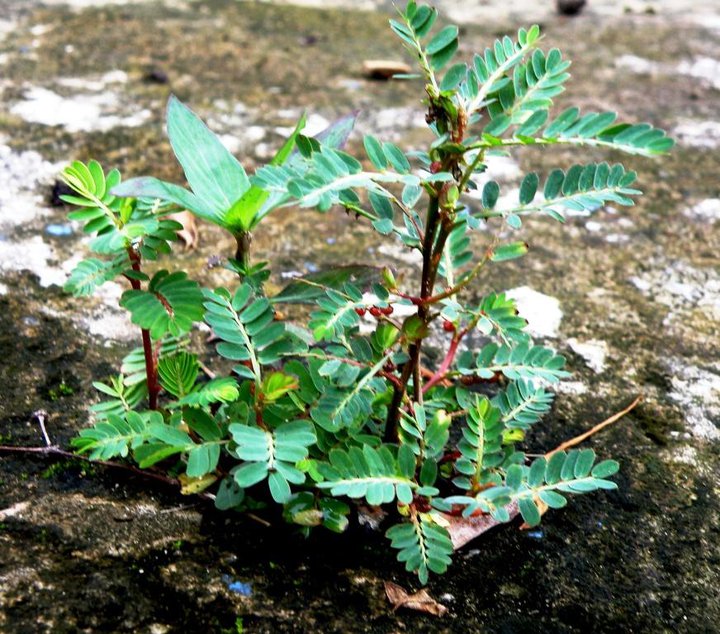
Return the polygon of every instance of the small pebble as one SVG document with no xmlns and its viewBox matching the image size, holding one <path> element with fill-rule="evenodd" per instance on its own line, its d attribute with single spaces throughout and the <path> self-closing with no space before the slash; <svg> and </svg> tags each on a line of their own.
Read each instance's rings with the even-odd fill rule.
<svg viewBox="0 0 720 634">
<path fill-rule="evenodd" d="M 579 14 L 585 5 L 587 0 L 557 0 L 556 4 L 558 12 L 563 15 L 575 15 Z"/>
<path fill-rule="evenodd" d="M 153 68 L 148 70 L 143 77 L 143 80 L 148 83 L 161 84 L 161 85 L 169 83 L 169 79 L 166 72 L 158 68 Z"/>
<path fill-rule="evenodd" d="M 544 532 L 541 530 L 534 530 L 532 531 L 528 531 L 527 534 L 528 537 L 539 540 L 544 538 Z"/>
<path fill-rule="evenodd" d="M 73 229 L 71 225 L 67 224 L 48 224 L 45 228 L 45 233 L 52 236 L 57 237 L 67 237 L 73 235 Z"/>
<path fill-rule="evenodd" d="M 226 575 L 222 575 L 222 580 L 227 586 L 230 591 L 243 596 L 252 596 L 252 584 L 249 582 L 245 582 L 233 580 L 230 575 L 224 574 Z"/>
</svg>

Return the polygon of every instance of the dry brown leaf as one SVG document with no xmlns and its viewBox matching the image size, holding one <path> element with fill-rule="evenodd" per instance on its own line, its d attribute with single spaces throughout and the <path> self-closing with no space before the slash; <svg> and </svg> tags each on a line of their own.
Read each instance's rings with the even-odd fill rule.
<svg viewBox="0 0 720 634">
<path fill-rule="evenodd" d="M 495 520 L 488 514 L 465 518 L 461 516 L 455 516 L 443 514 L 448 523 L 446 527 L 452 541 L 454 550 L 459 549 L 480 535 L 502 523 Z M 511 520 L 519 514 L 517 503 L 512 503 L 507 508 Z"/>
<path fill-rule="evenodd" d="M 393 606 L 393 610 L 400 608 L 404 608 L 418 611 L 438 616 L 442 616 L 447 612 L 447 608 L 431 597 L 427 590 L 423 589 L 413 594 L 409 594 L 404 588 L 392 582 L 386 581 L 384 585 L 387 598 Z"/>
<path fill-rule="evenodd" d="M 170 220 L 176 221 L 182 225 L 183 229 L 177 232 L 180 239 L 185 245 L 187 249 L 191 250 L 196 248 L 199 240 L 199 234 L 194 215 L 188 211 L 182 211 L 176 213 L 170 214 L 166 217 Z"/>
</svg>

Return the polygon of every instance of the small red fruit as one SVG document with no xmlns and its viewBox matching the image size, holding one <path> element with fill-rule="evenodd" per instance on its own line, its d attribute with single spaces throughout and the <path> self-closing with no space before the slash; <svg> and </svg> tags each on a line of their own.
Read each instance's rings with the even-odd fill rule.
<svg viewBox="0 0 720 634">
<path fill-rule="evenodd" d="M 392 314 L 394 310 L 393 308 L 394 307 L 390 305 L 386 307 L 381 309 L 382 314 L 388 316 Z"/>
<path fill-rule="evenodd" d="M 447 320 L 443 321 L 443 329 L 447 332 L 454 332 L 455 330 L 455 324 L 451 322 Z"/>
<path fill-rule="evenodd" d="M 361 307 L 357 307 L 359 308 L 355 308 L 355 312 L 361 317 L 363 317 L 366 313 L 366 309 Z"/>
<path fill-rule="evenodd" d="M 373 317 L 378 318 L 382 314 L 381 309 L 376 306 L 372 306 L 369 310 L 370 313 Z"/>
</svg>

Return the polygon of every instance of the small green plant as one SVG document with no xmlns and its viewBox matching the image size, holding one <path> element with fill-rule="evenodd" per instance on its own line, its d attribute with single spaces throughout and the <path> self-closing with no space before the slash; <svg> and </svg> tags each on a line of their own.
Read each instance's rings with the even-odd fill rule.
<svg viewBox="0 0 720 634">
<path fill-rule="evenodd" d="M 615 488 L 616 461 L 598 462 L 592 449 L 563 451 L 532 459 L 518 447 L 528 429 L 550 410 L 554 395 L 547 387 L 568 376 L 560 354 L 532 342 L 511 298 L 491 291 L 477 302 L 465 298 L 485 267 L 524 256 L 529 245 L 513 237 L 525 220 L 544 215 L 562 223 L 564 210 L 593 210 L 606 203 L 633 205 L 635 173 L 605 162 L 582 164 L 524 177 L 515 203 L 501 208 L 499 184 L 483 177 L 494 156 L 520 146 L 590 146 L 646 156 L 661 155 L 673 145 L 665 133 L 646 124 L 617 123 L 615 113 L 582 113 L 572 107 L 551 118 L 552 102 L 563 90 L 569 64 L 556 49 L 543 53 L 539 28 L 521 29 L 514 40 L 506 36 L 468 62 L 451 63 L 458 49 L 458 27 L 435 28 L 436 10 L 410 2 L 390 26 L 418 62 L 431 138 L 425 151 L 409 153 L 369 135 L 363 141 L 366 156 L 358 159 L 341 149 L 354 123 L 345 117 L 315 139 L 303 134 L 304 118 L 270 164 L 251 177 L 193 112 L 172 97 L 168 107 L 168 136 L 192 191 L 147 176 L 122 182 L 116 169 L 106 174 L 97 162 L 73 163 L 63 174 L 75 194 L 64 199 L 79 208 L 70 217 L 84 222 L 98 257 L 82 261 L 72 274 L 66 287 L 77 295 L 88 295 L 109 279 L 124 278 L 130 286 L 119 301 L 142 332 L 142 346 L 125 357 L 119 375 L 94 386 L 109 399 L 91 407 L 98 422 L 73 441 L 77 450 L 95 459 L 130 458 L 143 467 L 179 474 L 185 492 L 211 492 L 219 509 L 257 508 L 270 499 L 282 507 L 283 518 L 307 531 L 318 525 L 339 533 L 347 527 L 355 503 L 386 507 L 392 519 L 386 534 L 400 561 L 425 584 L 430 573 L 443 573 L 451 562 L 453 525 L 460 516 L 490 515 L 496 522 L 507 522 L 519 511 L 527 525 L 537 525 L 545 508 L 563 508 L 568 495 Z M 272 210 L 289 204 L 324 211 L 339 207 L 367 221 L 383 239 L 397 240 L 420 253 L 423 264 L 417 280 L 399 285 L 390 269 L 338 268 L 296 280 L 274 297 L 262 288 L 270 271 L 249 259 L 250 234 Z M 236 288 L 204 289 L 182 271 L 147 273 L 147 263 L 168 254 L 180 226 L 165 216 L 181 207 L 232 232 L 239 246 L 228 266 L 240 275 Z M 206 378 L 187 334 L 202 320 L 214 330 L 217 355 L 234 363 L 232 376 Z M 280 320 L 277 305 L 307 302 L 315 307 L 306 324 Z M 424 352 L 431 336 L 445 340 L 442 360 L 431 370 Z M 465 346 L 468 334 L 479 331 L 486 341 L 478 350 Z M 369 335 L 360 331 L 362 321 L 373 324 Z M 483 239 L 487 242 L 477 251 L 470 244 Z"/>
</svg>

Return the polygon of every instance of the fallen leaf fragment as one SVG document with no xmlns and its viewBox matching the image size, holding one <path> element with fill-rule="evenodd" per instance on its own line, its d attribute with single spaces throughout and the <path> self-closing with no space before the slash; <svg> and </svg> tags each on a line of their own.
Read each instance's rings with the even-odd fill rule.
<svg viewBox="0 0 720 634">
<path fill-rule="evenodd" d="M 409 594 L 404 588 L 392 582 L 386 581 L 384 585 L 387 598 L 393 606 L 393 610 L 400 608 L 405 608 L 431 614 L 435 616 L 442 616 L 447 612 L 447 608 L 431 597 L 427 590 L 423 589 L 413 594 Z"/>
<path fill-rule="evenodd" d="M 453 545 L 454 551 L 459 549 L 480 535 L 494 527 L 502 523 L 494 519 L 488 514 L 479 515 L 466 518 L 458 516 L 443 514 L 448 523 L 446 527 Z M 511 520 L 518 515 L 519 511 L 517 503 L 511 503 L 507 508 Z"/>
<path fill-rule="evenodd" d="M 181 211 L 167 216 L 168 219 L 179 222 L 184 228 L 177 232 L 180 239 L 185 245 L 186 249 L 193 250 L 198 246 L 199 234 L 194 215 L 188 211 Z"/>
<path fill-rule="evenodd" d="M 387 80 L 398 74 L 407 74 L 411 72 L 411 67 L 402 62 L 390 60 L 367 60 L 363 62 L 363 74 L 368 78 L 372 79 Z"/>
</svg>

